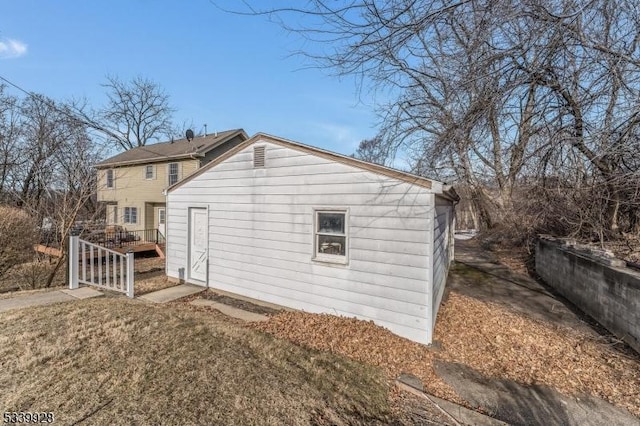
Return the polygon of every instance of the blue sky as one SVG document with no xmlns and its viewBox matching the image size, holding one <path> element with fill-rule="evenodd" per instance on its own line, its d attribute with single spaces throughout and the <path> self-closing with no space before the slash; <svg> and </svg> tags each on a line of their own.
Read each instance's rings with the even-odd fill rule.
<svg viewBox="0 0 640 426">
<path fill-rule="evenodd" d="M 0 17 L 0 75 L 30 91 L 39 92 L 58 100 L 85 97 L 97 108 L 105 101 L 103 84 L 106 75 L 116 75 L 126 81 L 139 74 L 159 83 L 171 97 L 171 103 L 178 110 L 174 117 L 178 123 L 194 121 L 194 130 L 201 131 L 205 122 L 209 131 L 242 127 L 250 134 L 262 131 L 346 154 L 353 153 L 361 139 L 374 137 L 376 120 L 373 100 L 357 96 L 355 80 L 332 77 L 326 70 L 304 69 L 308 62 L 290 54 L 301 48 L 309 48 L 298 35 L 288 33 L 265 18 L 233 15 L 220 10 L 207 0 L 174 1 L 142 0 L 89 1 L 73 0 L 46 1 L 26 0 L 14 1 L 0 0 L 2 5 Z"/>
</svg>

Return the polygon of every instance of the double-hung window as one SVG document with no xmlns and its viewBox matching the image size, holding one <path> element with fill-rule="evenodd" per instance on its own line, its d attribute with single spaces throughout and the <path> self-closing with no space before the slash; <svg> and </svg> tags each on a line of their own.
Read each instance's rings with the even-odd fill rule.
<svg viewBox="0 0 640 426">
<path fill-rule="evenodd" d="M 136 224 L 137 222 L 137 207 L 124 207 L 124 215 L 123 222 L 129 224 Z"/>
<path fill-rule="evenodd" d="M 107 169 L 106 172 L 106 188 L 110 189 L 114 188 L 115 177 L 113 169 Z"/>
<path fill-rule="evenodd" d="M 152 165 L 146 165 L 145 168 L 145 179 L 148 180 L 154 179 L 154 166 Z"/>
<path fill-rule="evenodd" d="M 169 163 L 168 168 L 168 185 L 170 186 L 178 182 L 179 172 L 179 163 Z"/>
<path fill-rule="evenodd" d="M 315 228 L 314 232 L 315 244 L 315 260 L 339 263 L 347 263 L 347 242 L 348 238 L 347 231 L 347 212 L 344 210 L 315 210 Z"/>
</svg>

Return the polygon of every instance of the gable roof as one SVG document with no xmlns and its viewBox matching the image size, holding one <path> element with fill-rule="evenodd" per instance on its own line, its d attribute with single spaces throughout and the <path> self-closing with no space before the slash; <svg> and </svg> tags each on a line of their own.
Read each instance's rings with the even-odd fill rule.
<svg viewBox="0 0 640 426">
<path fill-rule="evenodd" d="M 249 138 L 243 129 L 235 129 L 216 133 L 205 136 L 196 136 L 190 142 L 186 139 L 182 139 L 169 142 L 158 143 L 134 148 L 111 157 L 96 164 L 96 168 L 101 168 L 158 162 L 170 160 L 174 160 L 198 157 L 203 157 L 206 153 L 227 141 L 239 135 L 245 140 Z"/>
<path fill-rule="evenodd" d="M 180 186 L 212 168 L 258 141 L 265 141 L 307 153 L 340 163 L 355 167 L 375 173 L 393 178 L 429 189 L 433 189 L 434 183 L 441 188 L 443 192 L 435 191 L 440 195 L 452 201 L 458 201 L 459 197 L 453 188 L 438 181 L 358 159 L 286 139 L 279 137 L 263 133 L 258 133 L 253 136 L 209 163 L 201 168 L 193 174 L 168 188 L 167 192 L 174 190 Z"/>
</svg>

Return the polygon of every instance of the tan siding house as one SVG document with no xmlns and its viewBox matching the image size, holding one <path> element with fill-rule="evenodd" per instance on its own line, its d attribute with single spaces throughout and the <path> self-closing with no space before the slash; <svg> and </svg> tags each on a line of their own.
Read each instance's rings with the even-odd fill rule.
<svg viewBox="0 0 640 426">
<path fill-rule="evenodd" d="M 160 143 L 132 149 L 105 160 L 97 164 L 98 177 L 97 200 L 106 205 L 106 225 L 118 225 L 130 231 L 150 230 L 157 229 L 164 235 L 166 214 L 165 189 L 191 175 L 201 167 L 210 161 L 249 138 L 241 128 L 205 136 L 197 136 L 190 140 L 184 139 L 171 142 Z"/>
</svg>

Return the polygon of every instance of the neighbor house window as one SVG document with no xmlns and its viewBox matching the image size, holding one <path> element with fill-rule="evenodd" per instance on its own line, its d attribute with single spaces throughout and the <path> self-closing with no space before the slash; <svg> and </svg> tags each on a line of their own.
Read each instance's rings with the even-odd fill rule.
<svg viewBox="0 0 640 426">
<path fill-rule="evenodd" d="M 137 222 L 137 207 L 125 207 L 124 210 L 124 223 L 132 224 L 136 224 Z"/>
<path fill-rule="evenodd" d="M 149 180 L 154 179 L 154 166 L 152 165 L 148 165 L 146 166 L 145 167 L 145 179 Z"/>
<path fill-rule="evenodd" d="M 179 164 L 177 163 L 170 163 L 168 166 L 168 182 L 169 186 L 170 186 L 178 182 L 178 178 Z"/>
<path fill-rule="evenodd" d="M 109 206 L 111 211 L 110 220 L 110 224 L 117 224 L 118 218 L 118 206 L 116 205 L 111 205 L 113 206 Z"/>
<path fill-rule="evenodd" d="M 315 210 L 315 259 L 318 260 L 342 263 L 346 263 L 347 259 L 347 211 L 319 210 Z"/>
<path fill-rule="evenodd" d="M 113 169 L 109 169 L 107 170 L 106 171 L 106 187 L 109 188 L 114 188 L 114 171 Z"/>
</svg>

